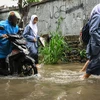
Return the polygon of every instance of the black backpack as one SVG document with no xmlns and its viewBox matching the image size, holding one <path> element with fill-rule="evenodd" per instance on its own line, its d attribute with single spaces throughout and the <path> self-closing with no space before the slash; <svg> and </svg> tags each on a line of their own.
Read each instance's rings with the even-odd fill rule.
<svg viewBox="0 0 100 100">
<path fill-rule="evenodd" d="M 86 21 L 88 22 L 83 26 L 82 31 L 82 36 L 81 34 L 82 38 L 83 43 L 87 45 L 89 41 L 90 37 L 89 30 L 89 25 L 90 21 Z"/>
</svg>

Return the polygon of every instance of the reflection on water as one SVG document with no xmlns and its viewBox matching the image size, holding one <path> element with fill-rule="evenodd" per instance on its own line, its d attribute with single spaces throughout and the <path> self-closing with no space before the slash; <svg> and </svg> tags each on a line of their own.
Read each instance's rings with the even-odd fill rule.
<svg viewBox="0 0 100 100">
<path fill-rule="evenodd" d="M 81 80 L 79 76 L 83 75 L 84 74 L 79 72 L 79 70 L 82 68 L 83 64 L 78 64 L 74 63 L 74 64 L 49 65 L 45 65 L 40 69 L 39 70 L 40 75 L 41 73 L 41 77 L 30 76 L 28 77 L 16 77 L 14 76 L 0 77 L 0 100 L 100 100 L 100 89 L 99 91 L 100 85 L 100 77 L 98 76 L 92 76 L 87 80 Z"/>
</svg>

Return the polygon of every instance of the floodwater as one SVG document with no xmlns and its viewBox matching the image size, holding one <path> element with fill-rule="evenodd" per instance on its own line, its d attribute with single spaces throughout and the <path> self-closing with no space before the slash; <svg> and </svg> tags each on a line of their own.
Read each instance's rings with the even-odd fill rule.
<svg viewBox="0 0 100 100">
<path fill-rule="evenodd" d="M 70 63 L 72 64 L 67 64 L 49 65 L 42 65 L 44 66 L 39 69 L 39 74 L 40 72 L 41 77 L 30 76 L 30 77 L 14 77 L 9 76 L 5 77 L 0 77 L 0 100 L 100 100 L 100 76 L 91 76 L 89 79 L 85 80 L 81 80 L 80 76 L 84 74 L 83 72 L 79 72 L 80 69 L 82 68 L 83 64 L 79 63 Z"/>
</svg>

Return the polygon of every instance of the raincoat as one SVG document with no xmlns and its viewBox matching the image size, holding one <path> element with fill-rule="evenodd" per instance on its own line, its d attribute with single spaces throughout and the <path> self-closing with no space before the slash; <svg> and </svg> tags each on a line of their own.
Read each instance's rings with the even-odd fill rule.
<svg viewBox="0 0 100 100">
<path fill-rule="evenodd" d="M 87 53 L 90 57 L 90 61 L 86 70 L 86 73 L 90 74 L 99 75 L 100 75 L 100 14 L 95 14 L 92 18 L 90 24 L 90 33 L 91 37 L 88 45 L 87 46 L 87 50 L 86 51 Z"/>
<path fill-rule="evenodd" d="M 12 45 L 8 39 L 4 38 L 0 38 L 0 58 L 6 58 L 9 53 L 11 53 L 12 49 Z M 10 25 L 9 21 L 7 20 L 3 21 L 0 21 L 0 26 L 3 26 L 4 28 L 4 30 L 0 30 L 0 37 L 4 34 L 17 34 L 19 29 L 17 25 L 16 26 L 16 27 Z"/>
</svg>

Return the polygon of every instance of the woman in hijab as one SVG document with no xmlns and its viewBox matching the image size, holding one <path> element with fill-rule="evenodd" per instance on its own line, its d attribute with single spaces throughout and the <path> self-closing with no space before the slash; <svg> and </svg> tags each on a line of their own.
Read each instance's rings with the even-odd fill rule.
<svg viewBox="0 0 100 100">
<path fill-rule="evenodd" d="M 38 33 L 38 30 L 37 25 L 38 19 L 37 15 L 32 15 L 29 23 L 25 28 L 23 33 L 24 39 L 25 37 L 27 42 L 26 46 L 28 47 L 30 54 L 31 57 L 34 58 L 36 66 L 38 65 L 38 39 L 39 37 L 37 33 Z"/>
<path fill-rule="evenodd" d="M 93 9 L 91 12 L 90 17 L 89 32 L 89 33 L 91 37 L 87 46 L 87 48 L 86 52 L 88 56 L 90 59 L 88 60 L 90 60 L 86 69 L 86 73 L 83 75 L 83 79 L 89 78 L 90 75 L 100 75 L 100 4 L 97 4 Z"/>
</svg>

